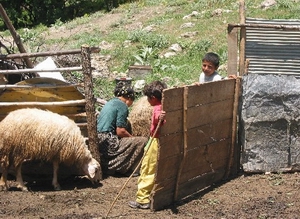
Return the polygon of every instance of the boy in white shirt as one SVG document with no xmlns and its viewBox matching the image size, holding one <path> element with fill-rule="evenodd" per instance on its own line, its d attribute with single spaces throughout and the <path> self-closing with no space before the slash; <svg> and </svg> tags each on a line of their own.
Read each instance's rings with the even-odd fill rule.
<svg viewBox="0 0 300 219">
<path fill-rule="evenodd" d="M 218 74 L 217 70 L 219 66 L 219 61 L 220 59 L 218 55 L 214 53 L 210 52 L 208 53 L 206 53 L 202 60 L 202 72 L 199 77 L 199 81 L 200 85 L 202 83 L 221 80 L 224 79 Z"/>
</svg>

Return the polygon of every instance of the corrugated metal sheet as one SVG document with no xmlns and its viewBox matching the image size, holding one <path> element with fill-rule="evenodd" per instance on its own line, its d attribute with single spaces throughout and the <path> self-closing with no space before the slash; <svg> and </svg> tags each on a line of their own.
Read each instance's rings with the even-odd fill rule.
<svg viewBox="0 0 300 219">
<path fill-rule="evenodd" d="M 249 64 L 248 73 L 269 74 L 300 74 L 300 31 L 284 29 L 268 28 L 246 27 L 246 46 L 245 53 L 246 59 L 250 60 Z M 300 20 L 266 20 L 262 19 L 246 18 L 246 24 L 261 24 L 276 25 L 293 26 L 300 27 Z"/>
</svg>

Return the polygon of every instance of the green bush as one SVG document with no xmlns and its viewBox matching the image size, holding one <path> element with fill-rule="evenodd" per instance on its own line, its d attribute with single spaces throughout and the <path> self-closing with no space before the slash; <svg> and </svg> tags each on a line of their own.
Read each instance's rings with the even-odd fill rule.
<svg viewBox="0 0 300 219">
<path fill-rule="evenodd" d="M 46 0 L 42 1 L 42 5 L 40 0 L 22 0 L 24 1 L 16 0 L 2 0 L 1 3 L 13 25 L 17 29 L 24 27 L 32 27 L 37 25 L 41 23 L 47 26 L 54 24 L 57 20 L 61 20 L 63 22 L 70 20 L 88 13 L 96 12 L 105 8 L 104 0 L 83 0 L 79 1 L 75 0 Z M 3 22 L 0 25 L 0 29 L 3 30 L 6 28 Z"/>
</svg>

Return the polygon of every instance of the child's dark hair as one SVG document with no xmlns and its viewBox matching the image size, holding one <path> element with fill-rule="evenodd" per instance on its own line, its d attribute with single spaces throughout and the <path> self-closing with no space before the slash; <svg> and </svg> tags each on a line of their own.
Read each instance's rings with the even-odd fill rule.
<svg viewBox="0 0 300 219">
<path fill-rule="evenodd" d="M 124 82 L 121 81 L 117 83 L 115 88 L 114 93 L 115 97 L 121 97 L 119 96 L 129 99 L 131 99 L 133 102 L 135 98 L 135 92 L 131 86 Z"/>
<path fill-rule="evenodd" d="M 218 67 L 219 65 L 220 60 L 219 56 L 215 53 L 211 52 L 207 53 L 206 53 L 202 60 L 202 62 L 205 61 L 212 62 L 210 63 L 214 64 L 215 67 Z"/>
<path fill-rule="evenodd" d="M 154 81 L 149 84 L 144 85 L 143 94 L 150 98 L 154 96 L 156 98 L 160 100 L 162 99 L 162 94 L 163 90 L 167 88 L 167 86 L 164 82 L 158 81 Z"/>
</svg>

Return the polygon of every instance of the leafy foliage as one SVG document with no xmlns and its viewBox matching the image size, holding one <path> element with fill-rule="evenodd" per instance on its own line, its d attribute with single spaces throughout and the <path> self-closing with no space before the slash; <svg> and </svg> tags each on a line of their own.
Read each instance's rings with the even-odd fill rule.
<svg viewBox="0 0 300 219">
<path fill-rule="evenodd" d="M 137 64 L 142 65 L 150 65 L 152 60 L 158 58 L 157 53 L 152 47 L 142 47 L 144 48 L 140 49 L 138 54 L 134 56 L 137 61 Z"/>
<path fill-rule="evenodd" d="M 165 48 L 169 43 L 168 38 L 165 36 L 160 34 L 150 33 L 146 31 L 142 30 L 138 30 L 136 31 L 135 31 L 129 35 L 129 40 L 133 42 L 138 42 L 148 47 Z"/>
<path fill-rule="evenodd" d="M 105 4 L 104 0 L 83 0 L 79 1 L 75 0 L 46 0 L 42 1 L 42 5 L 40 0 L 2 0 L 1 3 L 7 14 L 9 18 L 13 24 L 15 28 L 28 27 L 32 27 L 41 23 L 48 26 L 55 23 L 58 19 L 63 22 L 74 19 L 75 17 L 82 16 L 87 13 L 91 13 L 103 9 Z M 4 23 L 0 23 L 0 27 L 2 30 L 5 28 Z"/>
</svg>

